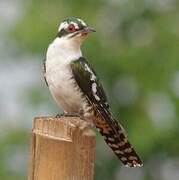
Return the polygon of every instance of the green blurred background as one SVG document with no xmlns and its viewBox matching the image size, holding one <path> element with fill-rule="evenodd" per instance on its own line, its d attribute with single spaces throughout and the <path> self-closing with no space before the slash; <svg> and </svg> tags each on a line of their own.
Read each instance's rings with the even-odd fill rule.
<svg viewBox="0 0 179 180">
<path fill-rule="evenodd" d="M 115 115 L 120 121 L 128 132 L 129 139 L 143 159 L 144 165 L 142 168 L 136 168 L 132 169 L 123 167 L 117 158 L 105 144 L 101 136 L 97 134 L 96 162 L 95 167 L 95 180 L 178 180 L 179 178 L 179 97 L 179 0 L 173 0 L 61 0 L 0 0 L 0 79 L 1 85 L 0 92 L 1 96 L 0 105 L 0 179 L 5 180 L 25 180 L 27 171 L 28 147 L 33 117 L 43 115 L 54 115 L 61 111 L 53 101 L 47 87 L 44 82 L 42 74 L 42 65 L 48 45 L 52 42 L 56 34 L 59 23 L 65 18 L 71 16 L 76 16 L 85 20 L 88 24 L 96 29 L 98 33 L 92 34 L 84 44 L 82 48 L 85 55 L 96 70 L 103 83 L 111 106 Z"/>
</svg>

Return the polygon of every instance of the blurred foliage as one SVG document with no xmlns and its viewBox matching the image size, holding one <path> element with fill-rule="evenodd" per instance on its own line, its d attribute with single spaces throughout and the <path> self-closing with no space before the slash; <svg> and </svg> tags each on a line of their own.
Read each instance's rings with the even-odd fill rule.
<svg viewBox="0 0 179 180">
<path fill-rule="evenodd" d="M 24 158 L 24 154 L 26 153 L 25 157 L 26 161 L 24 162 L 27 163 L 27 141 L 28 143 L 30 137 L 27 135 L 27 131 L 24 129 L 19 129 L 15 128 L 17 129 L 11 129 L 11 132 L 6 133 L 5 136 L 1 139 L 0 140 L 0 160 L 1 158 L 0 165 L 1 169 L 0 170 L 0 177 L 5 180 L 21 180 L 25 179 L 27 169 L 24 168 L 26 168 L 26 164 L 25 165 L 22 159 Z"/>
<path fill-rule="evenodd" d="M 135 0 L 131 1 L 127 0 L 89 0 L 91 1 L 78 0 L 74 1 L 70 0 L 46 0 L 42 1 L 34 0 L 23 1 L 25 10 L 23 17 L 18 21 L 9 34 L 13 41 L 25 52 L 38 55 L 42 58 L 38 60 L 43 62 L 48 45 L 55 37 L 59 23 L 65 18 L 71 16 L 79 17 L 85 20 L 88 24 L 96 29 L 97 33 L 90 36 L 83 46 L 83 54 L 87 57 L 98 73 L 106 90 L 108 98 L 116 117 L 120 117 L 120 121 L 127 131 L 130 140 L 141 156 L 144 162 L 144 166 L 142 170 L 144 174 L 141 179 L 158 179 L 151 172 L 150 167 L 156 163 L 160 167 L 163 159 L 171 159 L 179 156 L 179 143 L 176 143 L 179 136 L 179 122 L 177 118 L 179 111 L 178 95 L 175 93 L 179 88 L 175 83 L 175 76 L 179 69 L 179 53 L 178 49 L 179 45 L 179 2 L 175 0 L 144 0 Z M 120 163 L 116 157 L 110 154 L 101 137 L 99 135 L 97 146 L 97 154 L 95 178 L 101 180 L 118 179 L 118 174 Z M 1 152 L 2 156 L 7 145 L 21 143 L 26 145 L 28 141 L 23 131 L 17 135 L 9 134 L 4 141 L 0 142 Z M 29 92 L 30 101 L 35 104 L 46 99 L 42 90 L 35 89 Z M 0 175 L 4 179 L 12 179 L 12 176 L 6 174 L 5 169 Z M 13 175 L 13 179 L 24 179 L 18 176 Z M 158 159 L 158 161 L 153 161 L 153 159 Z"/>
</svg>

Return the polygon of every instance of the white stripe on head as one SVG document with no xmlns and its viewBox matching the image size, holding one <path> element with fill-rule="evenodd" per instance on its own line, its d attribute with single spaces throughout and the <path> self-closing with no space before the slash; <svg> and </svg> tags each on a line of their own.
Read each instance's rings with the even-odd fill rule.
<svg viewBox="0 0 179 180">
<path fill-rule="evenodd" d="M 78 22 L 79 20 L 83 26 L 87 26 L 85 22 L 82 20 L 78 18 Z"/>
<path fill-rule="evenodd" d="M 66 29 L 68 27 L 68 23 L 66 22 L 62 22 L 59 27 L 58 29 L 59 33 L 62 29 Z"/>
</svg>

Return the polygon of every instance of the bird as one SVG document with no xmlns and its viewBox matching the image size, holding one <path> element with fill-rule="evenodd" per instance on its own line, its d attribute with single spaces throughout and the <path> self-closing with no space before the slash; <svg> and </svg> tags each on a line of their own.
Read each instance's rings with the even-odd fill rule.
<svg viewBox="0 0 179 180">
<path fill-rule="evenodd" d="M 48 47 L 43 67 L 43 74 L 47 85 L 53 98 L 59 107 L 63 109 L 65 115 L 78 115 L 84 119 L 85 121 L 90 122 L 94 125 L 104 138 L 104 139 L 107 144 L 112 150 L 116 156 L 120 159 L 123 164 L 128 167 L 139 167 L 143 165 L 141 160 L 137 154 L 133 147 L 129 142 L 125 131 L 121 124 L 115 119 L 110 108 L 106 95 L 98 76 L 92 67 L 84 56 L 82 55 L 81 46 L 90 33 L 95 32 L 95 29 L 87 25 L 82 19 L 75 17 L 69 17 L 64 20 L 60 23 L 56 37 Z"/>
</svg>

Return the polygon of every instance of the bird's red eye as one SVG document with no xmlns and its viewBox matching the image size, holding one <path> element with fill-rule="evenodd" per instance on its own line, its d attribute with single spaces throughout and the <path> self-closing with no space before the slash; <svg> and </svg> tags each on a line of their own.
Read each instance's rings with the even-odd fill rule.
<svg viewBox="0 0 179 180">
<path fill-rule="evenodd" d="M 70 32 L 74 32 L 76 30 L 74 25 L 72 24 L 71 23 L 68 27 L 68 31 Z"/>
</svg>

